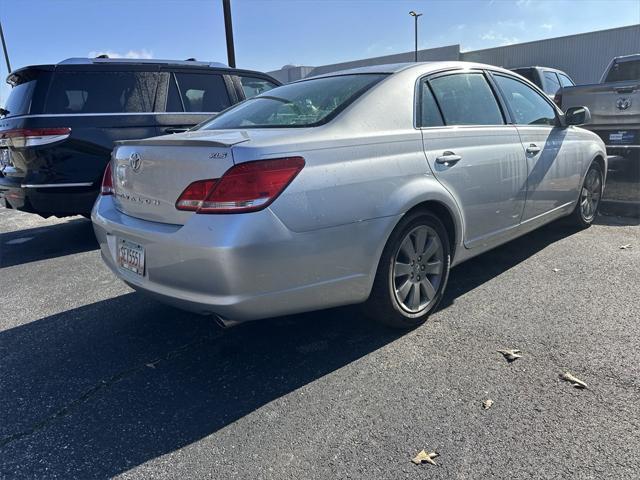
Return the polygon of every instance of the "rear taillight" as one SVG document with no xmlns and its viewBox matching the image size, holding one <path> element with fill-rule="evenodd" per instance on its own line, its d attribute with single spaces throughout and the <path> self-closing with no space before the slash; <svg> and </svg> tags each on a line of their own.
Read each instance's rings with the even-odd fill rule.
<svg viewBox="0 0 640 480">
<path fill-rule="evenodd" d="M 114 193 L 112 177 L 112 173 L 111 162 L 109 162 L 106 167 L 104 172 L 100 191 L 101 195 L 111 195 Z"/>
<path fill-rule="evenodd" d="M 65 128 L 48 128 L 26 129 L 16 129 L 4 131 L 0 133 L 0 141 L 7 146 L 20 148 L 38 146 L 56 142 L 63 140 L 69 137 L 72 129 L 64 127 Z"/>
<path fill-rule="evenodd" d="M 293 180 L 306 164 L 302 157 L 288 157 L 286 158 L 249 162 L 236 165 L 230 169 L 219 179 L 197 181 L 190 184 L 180 196 L 176 203 L 176 208 L 180 210 L 189 210 L 198 213 L 237 213 L 261 210 L 271 204 Z"/>
<path fill-rule="evenodd" d="M 197 181 L 190 184 L 181 195 L 176 203 L 176 208 L 180 210 L 196 211 L 201 207 L 204 200 L 215 184 L 216 184 L 217 180 L 200 180 L 202 181 Z"/>
</svg>

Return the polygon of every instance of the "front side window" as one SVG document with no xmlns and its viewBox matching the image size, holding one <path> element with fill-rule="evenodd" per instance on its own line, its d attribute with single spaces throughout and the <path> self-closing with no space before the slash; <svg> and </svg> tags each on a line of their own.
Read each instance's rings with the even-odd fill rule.
<svg viewBox="0 0 640 480">
<path fill-rule="evenodd" d="M 270 81 L 262 78 L 243 76 L 239 76 L 240 81 L 246 98 L 251 98 L 255 96 L 263 93 L 277 87 L 277 85 Z"/>
<path fill-rule="evenodd" d="M 617 62 L 613 64 L 606 77 L 605 82 L 613 82 L 633 80 L 640 80 L 640 59 L 636 60 Z"/>
<path fill-rule="evenodd" d="M 229 107 L 231 103 L 226 85 L 221 75 L 216 74 L 194 73 L 175 73 L 175 77 L 180 96 L 186 112 L 209 112 L 214 113 L 219 112 Z M 171 98 L 171 84 L 170 86 L 168 104 L 167 108 L 178 108 L 179 103 Z"/>
<path fill-rule="evenodd" d="M 66 71 L 54 73 L 47 98 L 46 112 L 54 114 L 101 113 L 129 113 L 152 112 L 158 79 L 158 74 L 153 72 L 136 72 L 132 71 L 116 72 L 93 72 L 81 71 L 75 72 Z"/>
<path fill-rule="evenodd" d="M 513 114 L 515 123 L 521 125 L 544 125 L 555 126 L 557 122 L 554 108 L 549 103 L 544 97 L 527 85 L 515 79 L 508 77 L 495 74 L 494 78 Z"/>
<path fill-rule="evenodd" d="M 446 125 L 504 125 L 504 120 L 500 108 L 492 90 L 482 73 L 460 73 L 435 78 L 429 81 L 431 87 L 441 111 Z"/>
<path fill-rule="evenodd" d="M 211 121 L 201 126 L 200 129 L 265 128 L 286 127 L 309 127 L 321 124 L 330 120 L 359 96 L 385 77 L 385 74 L 352 74 L 306 80 L 278 87 L 265 93 L 247 100 L 228 110 Z"/>
<path fill-rule="evenodd" d="M 560 89 L 560 83 L 557 76 L 555 72 L 549 71 L 544 71 L 544 92 L 550 95 L 555 95 Z"/>
</svg>

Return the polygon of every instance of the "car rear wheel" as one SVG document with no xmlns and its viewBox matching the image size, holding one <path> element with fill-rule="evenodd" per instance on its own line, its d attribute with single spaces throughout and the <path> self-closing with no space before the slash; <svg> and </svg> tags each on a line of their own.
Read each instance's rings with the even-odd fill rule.
<svg viewBox="0 0 640 480">
<path fill-rule="evenodd" d="M 423 211 L 417 211 L 409 214 L 401 221 L 392 234 L 384 250 L 379 264 L 370 298 L 365 305 L 365 312 L 380 323 L 396 328 L 412 328 L 424 323 L 442 298 L 450 270 L 450 251 L 448 235 L 441 221 L 433 214 Z"/>
<path fill-rule="evenodd" d="M 590 167 L 586 175 L 581 189 L 579 198 L 571 219 L 573 224 L 580 228 L 586 228 L 590 226 L 596 217 L 603 191 L 603 173 L 599 164 L 595 161 Z"/>
</svg>

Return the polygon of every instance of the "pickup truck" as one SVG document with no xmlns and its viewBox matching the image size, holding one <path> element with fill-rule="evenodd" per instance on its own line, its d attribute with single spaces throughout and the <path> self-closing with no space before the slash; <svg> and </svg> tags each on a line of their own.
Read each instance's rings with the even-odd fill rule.
<svg viewBox="0 0 640 480">
<path fill-rule="evenodd" d="M 599 135 L 607 147 L 607 154 L 612 155 L 627 157 L 632 155 L 637 157 L 640 153 L 640 54 L 616 57 L 610 62 L 602 77 L 600 83 L 562 88 L 556 98 L 564 111 L 572 107 L 587 106 L 591 114 L 591 122 L 584 127 Z"/>
</svg>

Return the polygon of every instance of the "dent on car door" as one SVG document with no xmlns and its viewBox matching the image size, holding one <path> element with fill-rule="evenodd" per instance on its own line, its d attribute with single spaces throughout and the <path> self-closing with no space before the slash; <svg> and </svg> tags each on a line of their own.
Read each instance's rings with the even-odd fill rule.
<svg viewBox="0 0 640 480">
<path fill-rule="evenodd" d="M 493 74 L 493 78 L 502 93 L 521 138 L 527 161 L 527 191 L 526 202 L 522 222 L 544 214 L 574 201 L 577 197 L 582 161 L 578 142 L 572 140 L 570 129 L 561 127 L 555 109 L 545 97 L 527 85 L 512 77 L 500 74 Z"/>
<path fill-rule="evenodd" d="M 492 238 L 518 225 L 523 212 L 526 190 L 526 164 L 517 130 L 514 126 L 506 124 L 504 115 L 494 93 L 482 71 L 439 75 L 422 81 L 420 90 L 419 121 L 422 131 L 425 154 L 435 176 L 455 198 L 461 210 L 465 225 L 464 242 L 469 249 L 487 243 Z"/>
</svg>

